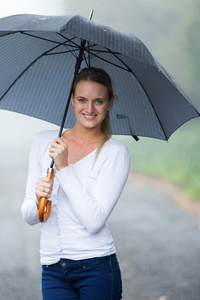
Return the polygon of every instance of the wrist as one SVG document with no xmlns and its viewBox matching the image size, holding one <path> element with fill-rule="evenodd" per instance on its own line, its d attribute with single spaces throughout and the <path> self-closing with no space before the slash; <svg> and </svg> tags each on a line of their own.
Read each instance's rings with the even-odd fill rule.
<svg viewBox="0 0 200 300">
<path fill-rule="evenodd" d="M 57 171 L 60 171 L 65 168 L 69 166 L 69 164 L 67 164 L 60 166 L 56 166 Z"/>
</svg>

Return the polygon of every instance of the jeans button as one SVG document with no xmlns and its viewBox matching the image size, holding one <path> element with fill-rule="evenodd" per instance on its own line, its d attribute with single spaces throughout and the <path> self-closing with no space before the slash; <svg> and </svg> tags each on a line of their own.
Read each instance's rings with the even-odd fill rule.
<svg viewBox="0 0 200 300">
<path fill-rule="evenodd" d="M 66 266 L 66 262 L 64 261 L 62 261 L 61 264 L 64 268 Z"/>
</svg>

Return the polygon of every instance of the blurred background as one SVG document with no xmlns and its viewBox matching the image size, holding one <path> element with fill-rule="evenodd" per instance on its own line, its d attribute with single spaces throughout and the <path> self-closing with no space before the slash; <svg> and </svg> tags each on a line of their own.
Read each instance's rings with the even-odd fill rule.
<svg viewBox="0 0 200 300">
<path fill-rule="evenodd" d="M 169 71 L 182 87 L 199 111 L 200 109 L 200 86 L 199 82 L 200 78 L 200 40 L 199 35 L 200 21 L 199 17 L 200 9 L 200 2 L 197 0 L 178 0 L 174 1 L 154 0 L 128 0 L 118 1 L 110 0 L 109 3 L 105 0 L 98 1 L 94 0 L 81 1 L 75 0 L 53 0 L 49 1 L 45 0 L 19 1 L 10 0 L 1 4 L 1 8 L 0 17 L 21 13 L 28 13 L 52 15 L 69 14 L 80 14 L 85 17 L 89 17 L 91 9 L 94 9 L 93 21 L 101 23 L 134 34 L 143 41 L 157 60 Z M 180 186 L 184 193 L 191 198 L 196 199 L 200 199 L 200 182 L 199 178 L 200 162 L 200 142 L 199 135 L 200 123 L 198 118 L 189 122 L 183 126 L 169 138 L 169 143 L 145 138 L 141 138 L 139 142 L 134 142 L 131 137 L 121 138 L 124 143 L 126 143 L 132 154 L 132 167 L 134 172 L 145 173 L 149 175 L 161 177 L 174 182 Z M 1 141 L 1 152 L 4 151 L 11 157 L 13 148 L 15 153 L 19 150 L 18 159 L 23 150 L 23 159 L 27 158 L 29 147 L 34 136 L 38 130 L 42 130 L 48 128 L 54 128 L 54 126 L 45 122 L 9 112 L 0 111 L 0 121 L 1 129 L 0 133 Z"/>
<path fill-rule="evenodd" d="M 93 21 L 132 33 L 142 40 L 153 55 L 173 76 L 179 83 L 196 107 L 200 111 L 200 40 L 199 36 L 200 22 L 200 0 L 117 0 L 100 0 L 88 0 L 84 1 L 76 0 L 8 0 L 1 3 L 0 18 L 14 14 L 26 13 L 48 15 L 79 14 L 85 17 L 89 17 L 90 11 L 94 9 Z M 0 155 L 1 159 L 0 178 L 0 224 L 2 229 L 0 234 L 1 248 L 0 262 L 1 270 L 7 270 L 7 272 L 12 269 L 12 261 L 16 263 L 23 253 L 21 245 L 26 256 L 31 260 L 38 256 L 38 228 L 34 229 L 26 226 L 21 218 L 20 207 L 24 197 L 28 164 L 29 151 L 33 138 L 38 131 L 46 129 L 53 129 L 58 127 L 46 122 L 14 113 L 0 110 Z M 144 174 L 155 178 L 159 177 L 174 183 L 179 186 L 183 194 L 193 201 L 200 201 L 200 140 L 199 136 L 200 130 L 200 119 L 198 118 L 187 123 L 174 133 L 168 142 L 145 138 L 141 138 L 138 143 L 130 137 L 114 137 L 124 142 L 130 150 L 132 156 L 131 169 L 134 173 Z M 27 261 L 24 261 L 21 266 L 24 276 L 30 276 L 26 272 Z M 2 284 L 10 284 L 12 280 L 5 276 Z M 24 230 L 29 233 L 27 239 L 22 239 Z M 39 263 L 31 266 L 33 271 L 39 267 Z M 30 240 L 35 239 L 36 243 L 30 248 Z M 17 225 L 18 234 L 12 234 Z M 12 222 L 10 216 L 18 218 Z M 8 263 L 8 254 L 10 254 L 10 263 Z M 18 284 L 16 277 L 14 284 Z M 3 295 L 0 299 L 6 299 Z"/>
</svg>

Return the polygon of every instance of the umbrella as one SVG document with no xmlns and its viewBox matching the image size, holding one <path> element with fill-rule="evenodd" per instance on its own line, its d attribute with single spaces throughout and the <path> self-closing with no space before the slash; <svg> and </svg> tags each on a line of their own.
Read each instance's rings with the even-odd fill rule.
<svg viewBox="0 0 200 300">
<path fill-rule="evenodd" d="M 17 112 L 48 121 L 61 126 L 59 136 L 62 132 L 62 129 L 72 127 L 75 122 L 74 116 L 71 112 L 70 98 L 72 83 L 80 68 L 92 66 L 105 69 L 112 78 L 114 90 L 116 95 L 116 100 L 110 113 L 111 125 L 113 134 L 123 135 L 142 136 L 168 140 L 171 134 L 184 123 L 191 119 L 200 116 L 198 112 L 179 85 L 173 78 L 157 61 L 142 42 L 134 35 L 113 29 L 107 26 L 101 25 L 79 15 L 69 16 L 47 16 L 23 14 L 24 15 L 16 15 L 0 19 L 0 108 Z"/>
</svg>

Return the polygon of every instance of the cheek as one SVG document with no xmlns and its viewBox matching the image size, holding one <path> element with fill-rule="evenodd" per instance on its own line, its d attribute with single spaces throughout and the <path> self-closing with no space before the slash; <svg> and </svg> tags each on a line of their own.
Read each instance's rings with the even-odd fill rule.
<svg viewBox="0 0 200 300">
<path fill-rule="evenodd" d="M 102 108 L 98 108 L 97 111 L 102 115 L 106 115 L 108 110 L 108 108 L 106 107 L 100 107 Z"/>
<path fill-rule="evenodd" d="M 105 115 L 109 112 L 112 107 L 112 104 L 109 102 L 106 106 L 105 108 L 104 106 L 104 111 Z"/>
<path fill-rule="evenodd" d="M 79 111 L 83 110 L 84 106 L 83 108 L 83 105 L 78 102 L 75 102 L 74 105 L 74 110 L 77 112 L 81 112 Z"/>
<path fill-rule="evenodd" d="M 108 113 L 108 109 L 107 108 L 105 109 L 101 112 L 101 118 L 103 121 L 106 117 Z"/>
</svg>

